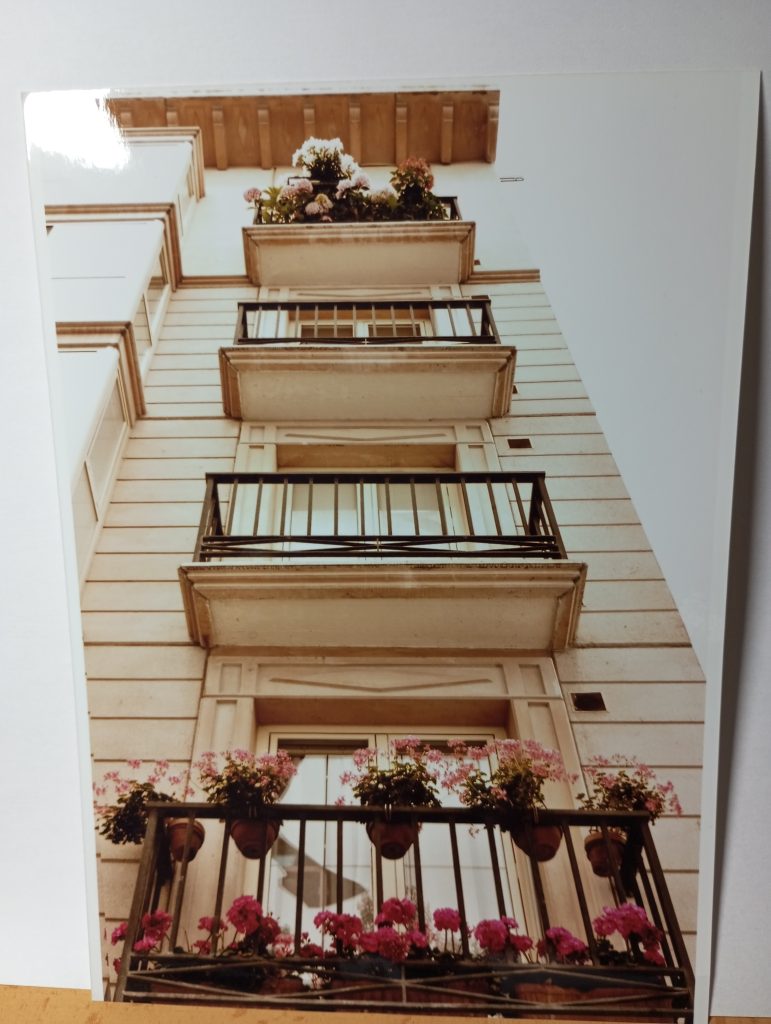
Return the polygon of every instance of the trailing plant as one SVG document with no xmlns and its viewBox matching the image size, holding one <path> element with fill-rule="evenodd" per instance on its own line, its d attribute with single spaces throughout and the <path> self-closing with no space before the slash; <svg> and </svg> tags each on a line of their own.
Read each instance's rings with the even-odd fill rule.
<svg viewBox="0 0 771 1024">
<path fill-rule="evenodd" d="M 443 755 L 438 749 L 424 746 L 418 737 L 412 736 L 391 741 L 387 752 L 382 752 L 375 748 L 363 748 L 354 752 L 355 771 L 344 772 L 340 782 L 351 785 L 354 794 L 364 806 L 439 807 L 437 783 Z M 387 767 L 381 767 L 381 761 L 388 757 Z"/>
<path fill-rule="evenodd" d="M 511 810 L 522 812 L 545 807 L 543 788 L 546 781 L 572 781 L 574 777 L 567 774 L 560 753 L 532 740 L 504 739 L 480 746 L 470 746 L 461 740 L 450 741 L 450 746 L 459 761 L 455 766 L 447 765 L 442 781 L 443 785 L 457 794 L 464 805 L 495 810 Z M 489 766 L 491 757 L 498 763 L 495 768 L 482 767 L 482 762 Z"/>
<path fill-rule="evenodd" d="M 147 804 L 151 802 L 173 802 L 194 794 L 188 783 L 188 771 L 179 775 L 170 773 L 170 763 L 166 760 L 156 760 L 152 765 L 146 778 L 126 777 L 117 771 L 109 771 L 104 774 L 102 783 L 94 783 L 94 812 L 99 823 L 97 827 L 97 832 L 114 844 L 141 843 L 145 835 L 148 817 Z M 135 771 L 142 768 L 143 760 L 131 759 L 126 764 Z M 168 793 L 165 787 L 172 787 Z"/>
<path fill-rule="evenodd" d="M 652 823 L 665 812 L 679 815 L 683 812 L 672 782 L 659 783 L 652 768 L 636 759 L 617 754 L 608 757 L 593 757 L 586 770 L 592 782 L 593 794 L 580 794 L 577 799 L 586 810 L 632 811 L 646 811 Z"/>
<path fill-rule="evenodd" d="M 208 802 L 219 805 L 232 817 L 248 817 L 276 804 L 291 779 L 296 773 L 296 767 L 287 751 L 280 750 L 275 754 L 254 755 L 244 749 L 236 749 L 219 755 L 213 752 L 205 752 L 194 766 L 198 772 L 199 784 L 206 794 Z"/>
</svg>

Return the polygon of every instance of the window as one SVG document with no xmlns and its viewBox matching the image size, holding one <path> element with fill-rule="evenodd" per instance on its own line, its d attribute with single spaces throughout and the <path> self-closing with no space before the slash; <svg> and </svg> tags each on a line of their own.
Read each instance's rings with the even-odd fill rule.
<svg viewBox="0 0 771 1024">
<path fill-rule="evenodd" d="M 348 806 L 357 804 L 349 786 L 343 784 L 340 776 L 354 768 L 353 752 L 360 747 L 375 746 L 384 751 L 397 733 L 358 732 L 333 736 L 274 731 L 266 737 L 271 749 L 286 749 L 294 758 L 298 770 L 281 801 L 294 804 L 333 804 L 341 800 Z M 313 934 L 313 917 L 322 909 L 335 909 L 337 894 L 337 823 L 333 822 L 308 822 L 306 827 L 302 917 L 303 928 Z M 363 824 L 346 823 L 343 830 L 343 912 L 358 914 L 367 926 L 372 924 L 376 893 L 374 852 Z M 499 916 L 487 834 L 472 835 L 468 825 L 457 829 L 465 908 L 469 922 Z M 447 825 L 425 823 L 419 839 L 423 896 L 427 922 L 437 908 L 456 904 L 454 874 Z M 266 891 L 268 906 L 280 921 L 291 924 L 295 921 L 299 858 L 300 825 L 295 821 L 285 821 L 269 859 Z M 401 861 L 382 861 L 384 898 L 392 896 L 416 898 L 418 885 L 414 849 Z M 496 836 L 498 861 L 504 876 L 504 898 L 508 912 L 524 917 L 511 844 Z M 442 750 L 449 738 L 448 734 L 425 734 L 426 742 Z M 448 792 L 441 792 L 443 806 L 459 806 Z M 469 736 L 482 744 L 492 739 L 493 734 Z"/>
</svg>

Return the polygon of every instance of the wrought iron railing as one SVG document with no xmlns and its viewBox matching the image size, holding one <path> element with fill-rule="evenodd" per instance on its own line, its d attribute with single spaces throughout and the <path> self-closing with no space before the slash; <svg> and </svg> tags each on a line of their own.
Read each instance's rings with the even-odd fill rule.
<svg viewBox="0 0 771 1024">
<path fill-rule="evenodd" d="M 294 909 L 283 957 L 238 953 L 214 946 L 197 954 L 186 950 L 189 929 L 205 914 L 221 920 L 230 901 L 242 893 L 246 861 L 230 842 L 232 820 L 216 825 L 223 812 L 212 804 L 150 804 L 148 823 L 114 996 L 118 1000 L 321 1009 L 373 1009 L 418 1013 L 461 1012 L 465 1015 L 588 1017 L 599 1020 L 692 1021 L 693 972 L 645 814 L 550 810 L 519 822 L 501 812 L 468 808 L 431 809 L 277 805 L 275 821 L 295 838 L 293 879 Z M 325 908 L 338 913 L 352 909 L 344 856 L 351 831 L 385 819 L 424 827 L 414 834 L 408 892 L 417 909 L 417 927 L 423 932 L 430 923 L 431 863 L 422 859 L 432 830 L 444 830 L 443 848 L 449 866 L 439 906 L 457 907 L 460 919 L 459 943 L 453 954 L 430 949 L 397 964 L 372 956 L 345 957 L 332 946 L 323 957 L 308 948 L 305 917 Z M 481 877 L 489 891 L 484 895 L 493 914 L 510 915 L 512 846 L 509 831 L 528 854 L 517 879 L 533 893 L 531 919 L 521 923 L 534 940 L 570 919 L 573 933 L 588 945 L 587 963 L 535 963 L 533 955 L 496 958 L 481 954 L 469 932 L 473 902 L 479 899 Z M 594 932 L 591 907 L 637 903 L 659 931 L 661 964 L 647 964 L 633 938 L 617 944 L 614 963 Z M 382 907 L 395 862 L 383 860 L 380 838 L 373 838 L 371 865 L 373 915 Z M 324 871 L 331 877 L 324 897 L 307 880 L 320 867 L 308 854 L 307 836 L 322 823 L 326 828 Z M 152 949 L 141 948 L 143 915 L 160 910 L 170 915 L 166 937 Z M 266 882 L 272 868 L 264 850 L 248 890 L 269 914 L 274 888 Z M 594 878 L 581 848 L 588 829 L 605 848 L 608 878 Z M 540 826 L 551 826 L 561 839 L 558 852 L 548 864 L 537 860 L 531 840 Z M 171 818 L 188 820 L 184 846 L 171 861 L 165 822 Z M 209 835 L 194 863 L 191 856 L 194 819 L 205 819 Z M 613 843 L 620 830 L 626 837 L 623 854 L 615 852 Z"/>
<path fill-rule="evenodd" d="M 563 559 L 567 557 L 541 472 L 302 472 L 207 474 L 207 487 L 194 557 L 196 562 L 249 557 L 276 559 L 340 557 L 490 559 Z"/>
<path fill-rule="evenodd" d="M 487 296 L 470 299 L 395 301 L 239 302 L 234 344 L 278 345 L 297 344 L 365 345 L 412 344 L 501 344 Z"/>
</svg>

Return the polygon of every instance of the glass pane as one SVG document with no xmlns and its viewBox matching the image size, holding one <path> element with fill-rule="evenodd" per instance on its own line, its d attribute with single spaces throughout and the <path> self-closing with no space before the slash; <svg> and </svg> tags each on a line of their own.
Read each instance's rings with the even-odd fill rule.
<svg viewBox="0 0 771 1024">
<path fill-rule="evenodd" d="M 337 824 L 333 822 L 310 822 L 306 825 L 302 926 L 315 942 L 320 938 L 312 920 L 321 909 L 337 909 Z M 281 802 L 303 804 L 335 804 L 340 797 L 351 802 L 351 792 L 339 782 L 340 775 L 354 768 L 352 752 L 366 741 L 358 741 L 349 752 L 322 753 L 296 753 L 297 774 L 291 781 Z M 360 915 L 366 924 L 372 922 L 372 885 L 371 846 L 362 823 L 345 823 L 343 829 L 342 858 L 342 912 Z M 270 908 L 282 923 L 291 927 L 294 923 L 298 886 L 300 823 L 286 820 L 272 853 L 268 890 Z"/>
</svg>

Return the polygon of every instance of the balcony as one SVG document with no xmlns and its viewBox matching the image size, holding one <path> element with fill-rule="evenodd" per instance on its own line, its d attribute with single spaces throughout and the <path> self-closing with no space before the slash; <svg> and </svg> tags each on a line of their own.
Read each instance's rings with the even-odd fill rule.
<svg viewBox="0 0 771 1024">
<path fill-rule="evenodd" d="M 344 285 L 420 285 L 462 283 L 470 277 L 474 264 L 475 223 L 461 220 L 456 197 L 440 197 L 449 213 L 446 220 L 416 221 L 252 225 L 242 229 L 246 272 L 251 282 L 259 286 L 291 286 L 308 287 Z"/>
<path fill-rule="evenodd" d="M 179 572 L 190 636 L 202 645 L 257 645 L 276 650 L 331 648 L 357 650 L 548 650 L 565 648 L 575 634 L 587 566 L 567 560 L 542 473 L 514 472 L 304 471 L 273 473 L 208 474 L 206 494 L 193 564 L 182 565 Z"/>
<path fill-rule="evenodd" d="M 555 827 L 561 838 L 557 855 L 545 864 L 514 845 L 509 830 L 518 826 L 501 812 L 466 808 L 412 809 L 280 804 L 280 832 L 269 854 L 248 862 L 230 843 L 231 820 L 220 823 L 221 810 L 210 804 L 152 804 L 114 997 L 118 1001 L 257 1007 L 291 1011 L 376 1011 L 415 1015 L 444 1013 L 477 1016 L 688 1022 L 693 1020 L 693 973 L 645 814 L 554 810 L 538 812 L 537 824 Z M 357 914 L 370 932 L 387 896 L 407 896 L 416 906 L 418 931 L 429 933 L 427 947 L 412 946 L 401 963 L 360 951 L 347 953 L 328 938 L 325 957 L 305 944 L 323 942 L 313 920 L 320 909 Z M 283 958 L 247 949 L 224 951 L 230 940 L 214 937 L 208 951 L 186 952 L 201 917 L 223 918 L 233 899 L 251 892 L 287 931 Z M 468 929 L 480 921 L 515 915 L 525 933 L 536 942 L 553 926 L 566 927 L 588 947 L 582 963 L 557 963 L 534 951 L 494 955 L 468 936 Z M 660 934 L 661 963 L 652 966 L 635 937 L 603 944 L 591 922 L 602 909 L 629 902 L 639 905 Z M 377 835 L 369 844 L 363 827 L 388 817 L 421 827 L 404 859 L 385 861 Z M 611 876 L 597 879 L 590 871 L 581 846 L 589 826 L 609 844 L 614 829 L 624 828 L 628 836 L 622 858 L 610 860 Z M 156 909 L 167 912 L 165 939 L 149 950 L 130 952 L 142 935 L 141 918 Z M 441 932 L 431 931 L 433 909 L 458 908 L 460 929 L 450 948 Z M 170 817 L 189 821 L 184 847 L 172 862 L 163 822 Z M 194 862 L 189 856 L 193 818 L 204 819 L 207 837 Z M 526 834 L 536 825 L 535 819 L 520 823 Z"/>
<path fill-rule="evenodd" d="M 501 344 L 487 297 L 452 300 L 349 302 L 286 302 L 239 303 L 234 347 L 219 350 L 224 412 L 235 418 L 268 422 L 324 420 L 329 416 L 329 381 L 333 379 L 336 420 L 487 419 L 507 415 L 510 406 L 516 351 Z"/>
</svg>

